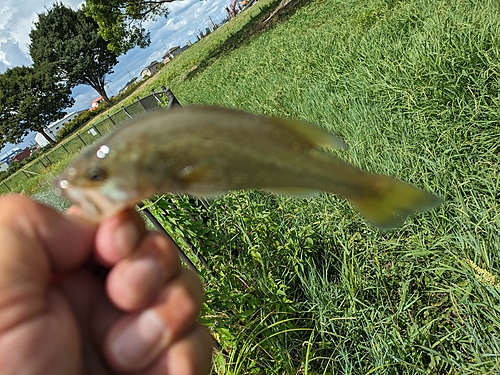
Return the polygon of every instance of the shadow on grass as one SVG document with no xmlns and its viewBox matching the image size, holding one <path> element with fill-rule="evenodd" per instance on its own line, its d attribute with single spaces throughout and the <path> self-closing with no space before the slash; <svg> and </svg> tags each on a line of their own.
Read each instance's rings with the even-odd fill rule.
<svg viewBox="0 0 500 375">
<path fill-rule="evenodd" d="M 276 0 L 263 9 L 260 13 L 253 18 L 239 30 L 230 36 L 216 48 L 192 70 L 186 75 L 186 79 L 192 79 L 198 74 L 202 72 L 215 61 L 220 57 L 234 50 L 247 43 L 256 36 L 284 22 L 300 8 L 313 0 L 283 0 L 280 2 Z M 257 2 L 254 6 L 258 6 Z"/>
</svg>

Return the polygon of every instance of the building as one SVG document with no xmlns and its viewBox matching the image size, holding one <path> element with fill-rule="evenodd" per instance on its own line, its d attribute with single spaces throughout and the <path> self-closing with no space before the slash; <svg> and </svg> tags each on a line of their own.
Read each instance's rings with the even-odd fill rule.
<svg viewBox="0 0 500 375">
<path fill-rule="evenodd" d="M 25 148 L 25 149 L 11 156 L 8 160 L 8 164 L 9 164 L 15 161 L 22 161 L 31 155 L 32 152 L 30 148 L 28 147 Z"/>
<path fill-rule="evenodd" d="M 75 118 L 80 112 L 70 112 L 63 118 L 50 124 L 45 131 L 48 135 L 54 139 L 56 138 L 57 134 L 62 127 L 68 122 Z M 49 144 L 49 142 L 42 134 L 38 132 L 35 137 L 36 142 L 41 148 Z"/>
<path fill-rule="evenodd" d="M 37 132 L 34 139 L 37 144 L 41 147 L 45 147 L 45 146 L 49 145 L 49 142 L 41 133 Z"/>
<path fill-rule="evenodd" d="M 167 63 L 168 62 L 176 56 L 188 48 L 187 44 L 186 46 L 183 47 L 177 46 L 171 48 L 163 55 L 162 59 L 164 63 Z"/>
<path fill-rule="evenodd" d="M 143 78 L 147 76 L 150 76 L 156 73 L 160 68 L 160 63 L 156 61 L 153 61 L 153 62 L 141 71 L 140 74 Z"/>
<path fill-rule="evenodd" d="M 104 101 L 104 98 L 101 96 L 99 96 L 99 97 L 91 101 L 90 106 L 89 112 L 97 108 L 98 107 L 100 103 Z"/>
<path fill-rule="evenodd" d="M 14 147 L 14 148 L 0 155 L 0 171 L 5 171 L 8 169 L 9 165 L 9 159 L 13 156 L 14 156 L 22 150 L 18 147 Z"/>
</svg>

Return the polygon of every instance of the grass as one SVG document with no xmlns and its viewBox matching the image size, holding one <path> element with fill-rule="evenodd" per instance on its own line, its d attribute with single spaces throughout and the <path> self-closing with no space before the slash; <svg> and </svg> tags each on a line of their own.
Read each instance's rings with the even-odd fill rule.
<svg viewBox="0 0 500 375">
<path fill-rule="evenodd" d="M 217 272 L 207 279 L 207 304 L 204 318 L 219 336 L 226 352 L 218 355 L 216 373 L 320 373 L 337 374 L 496 373 L 500 370 L 499 260 L 500 240 L 499 191 L 500 17 L 498 3 L 491 1 L 327 1 L 305 2 L 288 20 L 214 58 L 214 53 L 188 75 L 176 71 L 174 66 L 158 79 L 173 90 L 183 103 L 207 103 L 241 108 L 259 113 L 305 119 L 341 135 L 350 147 L 339 156 L 373 172 L 389 174 L 444 196 L 446 204 L 437 210 L 410 218 L 401 229 L 385 234 L 367 226 L 345 201 L 326 195 L 310 201 L 279 197 L 260 192 L 233 193 L 211 203 L 208 219 L 196 227 L 210 228 L 211 237 L 193 236 Z"/>
<path fill-rule="evenodd" d="M 411 216 L 400 229 L 383 233 L 366 224 L 345 200 L 326 194 L 306 200 L 277 196 L 260 191 L 232 192 L 223 198 L 211 200 L 208 207 L 195 205 L 186 197 L 164 197 L 152 208 L 178 240 L 188 237 L 203 253 L 215 271 L 201 273 L 206 286 L 206 302 L 201 320 L 210 327 L 224 349 L 215 355 L 214 374 L 497 374 L 500 370 L 500 186 L 498 179 L 500 172 L 500 6 L 497 1 L 447 0 L 341 0 L 293 1 L 270 25 L 261 23 L 271 8 L 262 0 L 231 24 L 225 25 L 175 59 L 155 77 L 154 84 L 170 87 L 182 103 L 208 103 L 240 108 L 259 113 L 305 119 L 340 135 L 350 147 L 337 155 L 369 171 L 388 174 L 443 196 L 446 203 L 435 211 Z"/>
</svg>

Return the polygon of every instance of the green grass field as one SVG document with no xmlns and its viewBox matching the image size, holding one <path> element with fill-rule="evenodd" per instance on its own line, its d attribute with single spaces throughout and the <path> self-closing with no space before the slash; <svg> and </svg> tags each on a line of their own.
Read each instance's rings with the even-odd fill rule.
<svg viewBox="0 0 500 375">
<path fill-rule="evenodd" d="M 340 135 L 349 146 L 336 155 L 366 170 L 387 174 L 438 194 L 446 200 L 443 206 L 433 211 L 412 216 L 400 229 L 383 233 L 367 224 L 345 200 L 328 194 L 304 200 L 278 196 L 259 191 L 231 192 L 226 197 L 211 200 L 208 207 L 192 207 L 186 197 L 162 197 L 153 208 L 176 238 L 187 237 L 201 250 L 215 271 L 201 273 L 206 287 L 206 303 L 201 320 L 210 327 L 224 349 L 215 355 L 214 374 L 496 374 L 500 372 L 500 112 L 500 3 L 492 0 L 341 0 L 294 1 L 269 23 L 262 24 L 270 0 L 261 0 L 233 23 L 225 25 L 175 59 L 155 77 L 155 84 L 170 87 L 182 103 L 207 103 L 239 108 L 263 114 L 304 119 Z"/>
<path fill-rule="evenodd" d="M 205 276 L 208 299 L 203 320 L 213 328 L 226 351 L 217 356 L 215 373 L 330 374 L 492 374 L 500 372 L 500 212 L 499 157 L 500 149 L 500 9 L 497 1 L 305 1 L 287 20 L 248 40 L 235 33 L 240 43 L 236 49 L 233 41 L 225 42 L 186 74 L 185 67 L 166 69 L 158 79 L 171 88 L 183 103 L 206 103 L 237 107 L 259 113 L 305 119 L 339 134 L 350 147 L 339 154 L 342 158 L 371 171 L 388 174 L 439 194 L 447 203 L 433 212 L 414 216 L 395 232 L 382 233 L 367 225 L 346 201 L 327 195 L 309 201 L 279 197 L 260 192 L 237 192 L 212 202 L 205 225 L 198 221 L 183 228 L 208 257 L 216 272 Z"/>
</svg>

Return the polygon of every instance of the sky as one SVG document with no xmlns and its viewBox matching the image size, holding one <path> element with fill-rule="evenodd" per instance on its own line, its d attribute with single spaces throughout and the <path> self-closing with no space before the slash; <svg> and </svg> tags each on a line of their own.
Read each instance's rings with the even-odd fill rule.
<svg viewBox="0 0 500 375">
<path fill-rule="evenodd" d="M 119 62 L 114 68 L 114 73 L 106 77 L 107 92 L 112 96 L 116 95 L 125 84 L 133 77 L 139 76 L 141 70 L 155 60 L 159 61 L 163 55 L 169 48 L 195 42 L 200 30 L 204 31 L 211 23 L 209 17 L 216 23 L 220 23 L 226 16 L 225 7 L 229 5 L 231 0 L 184 0 L 171 2 L 168 6 L 170 13 L 168 18 L 159 18 L 155 21 L 149 21 L 143 25 L 150 33 L 151 45 L 145 49 L 136 48 L 119 57 Z M 56 0 L 33 0 L 29 1 L 9 0 L 0 0 L 0 73 L 16 66 L 31 65 L 32 61 L 28 53 L 29 33 L 34 26 L 33 22 L 37 20 L 37 14 L 46 12 Z M 78 86 L 73 89 L 72 95 L 76 101 L 73 107 L 66 110 L 70 112 L 89 108 L 91 101 L 99 96 L 90 86 Z M 79 0 L 61 0 L 64 4 L 76 10 L 85 2 Z M 35 134 L 30 134 L 19 147 L 31 144 Z M 8 144 L 0 153 L 13 146 Z"/>
</svg>

